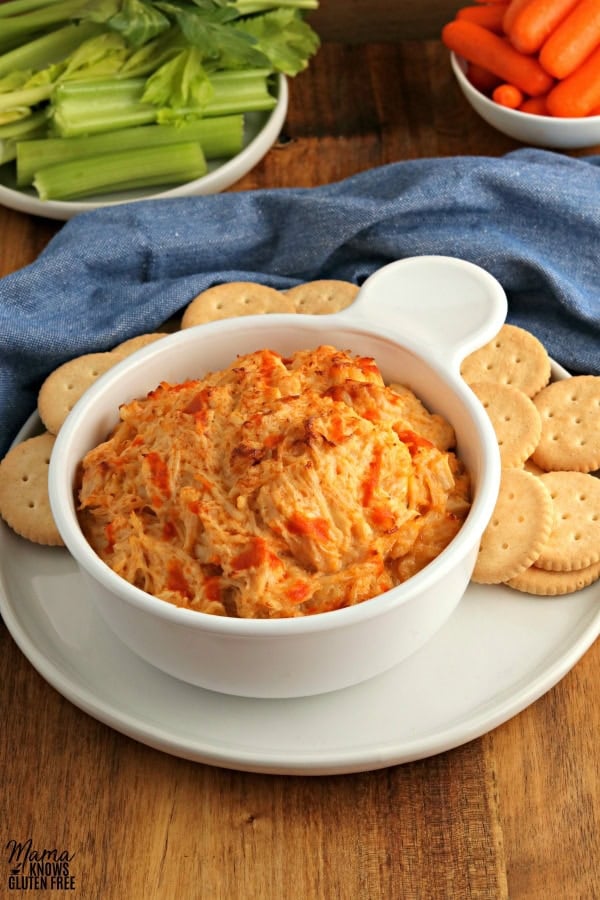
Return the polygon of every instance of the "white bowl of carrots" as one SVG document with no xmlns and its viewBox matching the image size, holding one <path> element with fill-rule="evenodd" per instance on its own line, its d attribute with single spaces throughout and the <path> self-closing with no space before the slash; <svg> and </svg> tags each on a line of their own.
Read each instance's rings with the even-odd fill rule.
<svg viewBox="0 0 600 900">
<path fill-rule="evenodd" d="M 524 143 L 556 149 L 578 149 L 600 144 L 600 0 L 508 0 L 508 2 L 478 2 L 457 12 L 455 19 L 442 28 L 442 40 L 451 52 L 451 66 L 465 98 L 482 118 L 498 130 Z"/>
</svg>

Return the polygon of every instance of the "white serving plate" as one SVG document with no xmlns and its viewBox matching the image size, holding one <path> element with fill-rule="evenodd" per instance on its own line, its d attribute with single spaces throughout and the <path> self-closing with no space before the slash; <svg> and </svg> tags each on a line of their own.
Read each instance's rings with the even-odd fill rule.
<svg viewBox="0 0 600 900">
<path fill-rule="evenodd" d="M 207 174 L 199 179 L 162 191 L 141 190 L 103 195 L 80 201 L 41 201 L 33 188 L 18 189 L 11 177 L 11 168 L 7 165 L 0 168 L 0 204 L 19 211 L 42 217 L 59 220 L 67 220 L 80 213 L 102 207 L 146 199 L 170 198 L 218 193 L 225 190 L 243 177 L 262 159 L 277 140 L 286 117 L 288 105 L 288 87 L 286 77 L 280 74 L 278 82 L 277 105 L 269 112 L 254 112 L 246 115 L 243 150 L 233 158 L 221 164 L 209 161 Z"/>
<path fill-rule="evenodd" d="M 0 612 L 14 640 L 40 675 L 69 701 L 99 721 L 144 744 L 179 757 L 216 766 L 263 773 L 317 775 L 369 771 L 425 758 L 461 745 L 490 731 L 531 705 L 568 673 L 600 635 L 600 582 L 569 596 L 544 598 L 523 594 L 502 586 L 470 585 L 461 603 L 440 631 L 420 650 L 392 670 L 359 685 L 336 692 L 301 699 L 261 700 L 217 694 L 176 680 L 142 661 L 115 638 L 86 597 L 77 566 L 66 550 L 41 547 L 25 542 L 0 522 Z M 21 440 L 36 432 L 40 422 L 34 414 L 19 435 Z M 568 377 L 564 369 L 553 365 L 554 378 Z"/>
</svg>

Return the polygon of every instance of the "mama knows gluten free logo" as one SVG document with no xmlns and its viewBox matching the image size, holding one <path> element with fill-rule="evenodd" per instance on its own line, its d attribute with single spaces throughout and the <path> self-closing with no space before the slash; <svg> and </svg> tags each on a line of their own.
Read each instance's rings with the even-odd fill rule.
<svg viewBox="0 0 600 900">
<path fill-rule="evenodd" d="M 75 854 L 69 854 L 68 850 L 48 849 L 38 849 L 33 846 L 32 838 L 28 838 L 24 843 L 19 842 L 14 839 L 9 840 L 5 848 L 9 872 L 7 882 L 8 890 L 30 891 L 51 890 L 75 890 L 75 877 L 72 873 L 70 867 Z"/>
</svg>

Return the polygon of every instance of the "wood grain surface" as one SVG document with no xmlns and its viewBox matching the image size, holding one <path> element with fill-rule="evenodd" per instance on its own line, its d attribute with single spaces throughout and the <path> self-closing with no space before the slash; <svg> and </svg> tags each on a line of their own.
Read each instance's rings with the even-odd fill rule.
<svg viewBox="0 0 600 900">
<path fill-rule="evenodd" d="M 310 14 L 311 22 L 325 40 L 352 43 L 362 43 L 380 41 L 404 41 L 412 39 L 431 39 L 437 37 L 443 24 L 452 18 L 458 8 L 469 4 L 448 0 L 431 0 L 415 2 L 391 2 L 387 0 L 324 0 L 316 11 Z"/>
<path fill-rule="evenodd" d="M 0 692 L 2 696 L 0 818 L 0 896 L 80 897 L 89 900 L 379 900 L 596 900 L 600 895 L 598 852 L 600 848 L 600 703 L 600 644 L 595 644 L 563 680 L 524 712 L 482 738 L 430 759 L 364 774 L 312 778 L 245 774 L 184 761 L 141 745 L 85 715 L 52 689 L 25 659 L 2 624 L 0 628 Z M 436 40 L 362 45 L 326 44 L 309 70 L 292 82 L 289 114 L 281 141 L 234 190 L 271 186 L 308 186 L 328 182 L 394 160 L 461 154 L 500 155 L 519 146 L 486 126 L 467 108 L 451 76 L 446 53 Z M 31 837 L 34 846 L 69 849 L 75 890 L 7 892 L 6 844 Z M 0 208 L 0 274 L 5 275 L 33 261 L 62 224 Z"/>
</svg>

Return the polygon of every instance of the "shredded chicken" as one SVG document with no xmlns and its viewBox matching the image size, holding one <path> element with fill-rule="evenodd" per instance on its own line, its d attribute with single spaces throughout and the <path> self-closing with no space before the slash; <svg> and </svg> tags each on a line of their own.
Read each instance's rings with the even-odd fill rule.
<svg viewBox="0 0 600 900">
<path fill-rule="evenodd" d="M 212 614 L 256 618 L 295 617 L 332 610 L 364 601 L 401 583 L 437 556 L 456 535 L 470 508 L 469 478 L 452 449 L 455 437 L 449 423 L 427 411 L 405 386 L 386 387 L 374 360 L 324 346 L 285 357 L 266 349 L 236 359 L 226 370 L 180 384 L 161 383 L 152 393 L 121 406 L 121 421 L 106 441 L 86 454 L 81 466 L 78 494 L 81 526 L 97 554 L 124 579 L 170 603 Z"/>
</svg>

